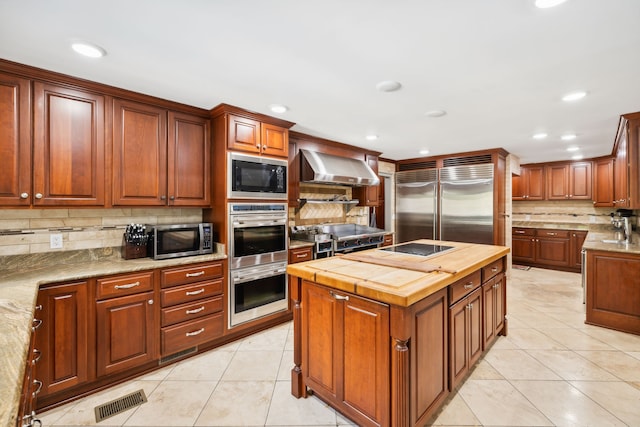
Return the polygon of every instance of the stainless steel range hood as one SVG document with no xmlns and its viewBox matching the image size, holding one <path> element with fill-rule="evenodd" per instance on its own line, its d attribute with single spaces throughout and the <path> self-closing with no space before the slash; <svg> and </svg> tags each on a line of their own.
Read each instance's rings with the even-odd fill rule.
<svg viewBox="0 0 640 427">
<path fill-rule="evenodd" d="M 355 186 L 365 186 L 378 185 L 380 181 L 372 169 L 362 160 L 332 155 L 329 154 L 300 149 L 301 157 L 301 171 L 300 182 L 348 185 Z"/>
</svg>

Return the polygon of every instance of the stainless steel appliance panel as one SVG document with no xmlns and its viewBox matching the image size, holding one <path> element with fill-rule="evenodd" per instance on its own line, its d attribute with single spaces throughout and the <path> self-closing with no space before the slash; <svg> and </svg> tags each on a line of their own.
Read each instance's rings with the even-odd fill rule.
<svg viewBox="0 0 640 427">
<path fill-rule="evenodd" d="M 286 262 L 281 262 L 240 269 L 230 270 L 230 296 L 229 325 L 233 326 L 281 311 L 288 310 L 288 290 L 286 268 Z"/>
<path fill-rule="evenodd" d="M 262 199 L 287 200 L 287 177 L 288 161 L 284 160 L 253 156 L 231 152 L 228 155 L 228 169 L 230 175 L 228 179 L 228 197 L 232 199 L 238 198 L 251 199 Z"/>
<path fill-rule="evenodd" d="M 487 244 L 493 244 L 493 164 L 458 166 L 443 168 L 440 172 L 440 191 L 439 240 Z"/>
<path fill-rule="evenodd" d="M 436 169 L 397 172 L 396 177 L 396 243 L 401 243 L 418 239 L 432 239 L 436 238 L 437 190 L 437 181 L 438 173 Z"/>
</svg>

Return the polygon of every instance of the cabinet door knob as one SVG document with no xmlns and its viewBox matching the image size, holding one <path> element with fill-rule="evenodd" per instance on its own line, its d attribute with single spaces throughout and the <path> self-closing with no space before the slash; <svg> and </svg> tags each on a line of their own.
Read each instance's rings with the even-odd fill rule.
<svg viewBox="0 0 640 427">
<path fill-rule="evenodd" d="M 25 199 L 27 199 L 29 196 L 30 195 L 26 192 L 24 192 L 20 194 L 20 198 Z"/>
<path fill-rule="evenodd" d="M 162 200 L 166 200 L 166 196 L 165 195 L 161 195 L 160 198 Z"/>
<path fill-rule="evenodd" d="M 148 302 L 149 305 L 153 305 L 154 304 L 154 300 L 153 299 L 149 299 Z"/>
<path fill-rule="evenodd" d="M 36 199 L 42 199 L 43 195 L 40 193 L 36 193 L 35 196 Z"/>
</svg>

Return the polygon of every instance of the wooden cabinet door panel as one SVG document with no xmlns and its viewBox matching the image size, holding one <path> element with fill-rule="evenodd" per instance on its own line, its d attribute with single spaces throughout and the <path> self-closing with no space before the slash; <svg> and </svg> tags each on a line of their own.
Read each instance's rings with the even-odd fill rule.
<svg viewBox="0 0 640 427">
<path fill-rule="evenodd" d="M 167 175 L 167 125 L 166 110 L 148 105 L 114 98 L 113 161 L 113 205 L 140 205 L 161 206 L 166 205 Z"/>
<path fill-rule="evenodd" d="M 640 260 L 636 254 L 627 254 L 612 252 L 591 251 L 587 252 L 586 323 L 599 325 L 640 335 L 640 274 Z"/>
<path fill-rule="evenodd" d="M 512 256 L 514 261 L 521 262 L 535 262 L 535 249 L 536 247 L 535 242 L 535 238 L 529 237 L 512 236 Z"/>
<path fill-rule="evenodd" d="M 104 205 L 105 166 L 104 161 L 104 96 L 83 92 L 38 82 L 34 82 L 34 149 L 33 165 L 34 205 L 84 205 L 97 206 Z"/>
<path fill-rule="evenodd" d="M 0 206 L 30 206 L 32 196 L 31 191 L 31 84 L 28 80 L 0 73 Z"/>
<path fill-rule="evenodd" d="M 153 302 L 154 295 L 153 291 L 101 301 L 96 303 L 97 339 L 97 376 L 107 375 L 138 366 L 156 359 L 158 355 L 158 324 Z"/>
<path fill-rule="evenodd" d="M 624 122 L 619 132 L 619 137 L 615 156 L 616 154 L 614 165 L 614 205 L 619 208 L 624 208 L 628 207 L 629 183 L 628 165 L 627 128 L 626 122 Z"/>
<path fill-rule="evenodd" d="M 377 421 L 382 425 L 388 424 L 389 382 L 389 310 L 386 305 L 350 295 L 348 300 L 344 301 L 343 323 L 344 327 L 343 348 L 344 348 L 343 361 L 341 392 L 344 403 L 369 418 Z"/>
<path fill-rule="evenodd" d="M 595 161 L 593 169 L 593 202 L 595 207 L 614 207 L 614 158 L 607 158 Z"/>
<path fill-rule="evenodd" d="M 527 167 L 526 172 L 527 200 L 545 200 L 545 168 L 542 166 L 537 166 L 535 167 Z"/>
<path fill-rule="evenodd" d="M 494 286 L 496 278 L 493 278 L 482 285 L 483 299 L 484 339 L 485 349 L 496 337 L 496 312 L 494 292 L 495 292 Z"/>
<path fill-rule="evenodd" d="M 449 322 L 450 340 L 450 365 L 451 373 L 450 378 L 451 380 L 450 389 L 454 388 L 456 383 L 465 375 L 469 368 L 468 361 L 468 341 L 466 332 L 468 320 L 467 302 L 466 297 L 450 308 Z"/>
<path fill-rule="evenodd" d="M 569 238 L 538 238 L 536 248 L 536 262 L 544 264 L 562 266 L 569 266 L 570 262 L 569 258 L 570 250 Z"/>
<path fill-rule="evenodd" d="M 307 365 L 305 382 L 312 388 L 322 388 L 332 396 L 337 396 L 338 390 L 338 383 L 337 372 L 339 372 L 335 362 L 342 359 L 342 349 L 340 345 L 340 337 L 333 332 L 343 330 L 342 316 L 338 313 L 340 308 L 336 299 L 332 297 L 327 289 L 315 285 L 310 282 L 303 281 L 303 294 L 302 298 L 307 308 L 303 310 L 302 329 L 303 364 Z"/>
<path fill-rule="evenodd" d="M 278 126 L 265 123 L 261 123 L 261 135 L 262 153 L 264 154 L 282 157 L 287 157 L 288 155 L 289 144 L 288 139 L 288 129 Z"/>
<path fill-rule="evenodd" d="M 564 200 L 569 198 L 569 169 L 568 165 L 564 164 L 560 165 L 547 166 L 547 174 L 546 178 L 547 186 L 547 200 Z"/>
<path fill-rule="evenodd" d="M 231 150 L 239 150 L 254 153 L 260 153 L 261 149 L 261 138 L 260 121 L 254 120 L 230 114 L 228 116 L 228 127 L 227 148 Z"/>
<path fill-rule="evenodd" d="M 512 200 L 525 200 L 525 192 L 524 177 L 521 175 L 512 175 Z M 521 173 L 522 175 L 522 170 Z"/>
<path fill-rule="evenodd" d="M 570 266 L 575 268 L 580 269 L 582 265 L 582 245 L 586 239 L 587 233 L 586 231 L 572 231 L 570 239 Z"/>
<path fill-rule="evenodd" d="M 167 174 L 168 184 L 168 204 L 176 206 L 199 206 L 208 207 L 210 203 L 210 127 L 208 119 L 173 112 L 169 112 L 168 121 L 168 151 L 167 155 L 168 167 Z"/>
<path fill-rule="evenodd" d="M 494 289 L 495 289 L 494 295 L 495 321 L 495 325 L 496 333 L 503 331 L 505 323 L 506 309 L 506 279 L 504 274 L 499 274 L 495 279 Z"/>
<path fill-rule="evenodd" d="M 90 341 L 88 288 L 89 284 L 85 281 L 71 283 L 41 288 L 38 294 L 38 305 L 42 306 L 41 316 L 43 323 L 36 336 L 36 346 L 41 352 L 42 356 L 36 367 L 36 377 L 44 383 L 39 397 L 62 391 L 89 381 L 89 345 Z"/>
<path fill-rule="evenodd" d="M 590 200 L 592 196 L 592 162 L 576 162 L 569 165 L 570 185 L 570 191 L 569 198 L 575 200 Z"/>
<path fill-rule="evenodd" d="M 473 366 L 480 357 L 482 353 L 483 347 L 482 313 L 482 294 L 481 289 L 477 289 L 476 291 L 472 292 L 468 298 L 469 322 L 469 367 Z"/>
</svg>

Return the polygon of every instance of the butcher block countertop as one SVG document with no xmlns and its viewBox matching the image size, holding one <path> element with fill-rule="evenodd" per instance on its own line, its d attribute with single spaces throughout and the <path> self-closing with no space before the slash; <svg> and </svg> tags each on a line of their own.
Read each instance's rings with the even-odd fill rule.
<svg viewBox="0 0 640 427">
<path fill-rule="evenodd" d="M 393 252 L 380 249 L 375 249 L 288 265 L 287 270 L 288 274 L 339 290 L 397 306 L 407 307 L 417 302 L 509 253 L 509 247 L 444 241 L 419 240 L 412 242 L 453 246 L 454 249 L 427 257 Z"/>
</svg>

